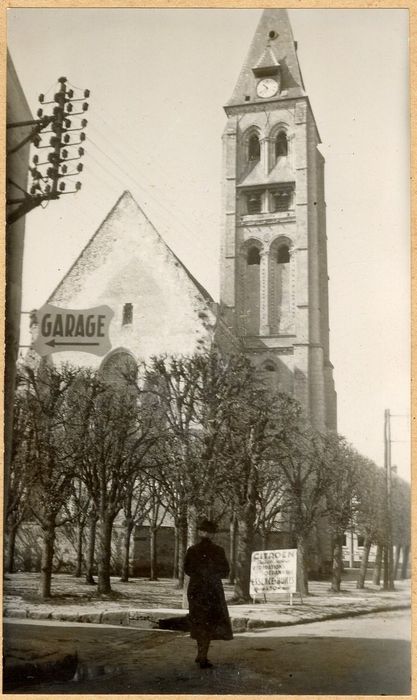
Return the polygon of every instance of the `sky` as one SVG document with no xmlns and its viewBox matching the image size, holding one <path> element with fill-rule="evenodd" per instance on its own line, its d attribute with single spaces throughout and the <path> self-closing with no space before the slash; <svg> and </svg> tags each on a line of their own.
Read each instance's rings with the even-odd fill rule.
<svg viewBox="0 0 417 700">
<path fill-rule="evenodd" d="M 22 310 L 27 312 L 42 305 L 125 189 L 129 190 L 171 248 L 215 299 L 219 300 L 219 248 L 221 221 L 221 136 L 227 119 L 222 108 L 231 96 L 262 11 L 255 9 L 8 9 L 8 46 L 31 110 L 37 113 L 39 92 L 52 99 L 58 78 L 64 75 L 75 89 L 90 89 L 82 190 L 27 215 Z M 408 31 L 408 11 L 397 9 L 299 9 L 288 11 L 303 77 L 321 137 L 321 150 L 326 160 L 326 189 L 330 314 L 330 350 L 338 399 L 338 430 L 363 454 L 383 465 L 383 409 L 392 411 L 392 461 L 401 477 L 409 479 L 410 293 Z M 27 314 L 22 314 L 22 344 L 28 343 Z"/>
</svg>

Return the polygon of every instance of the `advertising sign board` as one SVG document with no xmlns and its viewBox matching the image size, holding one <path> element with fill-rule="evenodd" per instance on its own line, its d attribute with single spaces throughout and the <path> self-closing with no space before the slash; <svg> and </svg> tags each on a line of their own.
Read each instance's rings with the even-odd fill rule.
<svg viewBox="0 0 417 700">
<path fill-rule="evenodd" d="M 38 334 L 33 344 L 34 349 L 39 355 L 44 356 L 55 352 L 70 351 L 81 351 L 103 356 L 111 349 L 109 334 L 109 326 L 114 314 L 113 310 L 107 305 L 86 309 L 64 309 L 50 304 L 46 304 L 37 311 Z"/>
<path fill-rule="evenodd" d="M 297 584 L 297 549 L 281 549 L 279 550 L 271 550 L 257 551 L 253 552 L 251 562 L 250 587 L 250 594 L 252 598 L 261 597 L 265 598 L 267 593 L 278 593 L 285 592 L 289 593 L 291 598 L 292 594 L 296 592 Z"/>
</svg>

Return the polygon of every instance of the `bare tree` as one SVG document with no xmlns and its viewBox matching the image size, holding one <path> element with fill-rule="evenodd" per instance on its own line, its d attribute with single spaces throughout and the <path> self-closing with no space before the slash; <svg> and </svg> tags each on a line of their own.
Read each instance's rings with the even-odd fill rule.
<svg viewBox="0 0 417 700">
<path fill-rule="evenodd" d="M 382 549 L 384 534 L 384 520 L 383 516 L 385 499 L 385 479 L 383 471 L 373 462 L 361 455 L 359 463 L 359 475 L 358 484 L 354 498 L 355 504 L 355 528 L 364 538 L 364 547 L 356 586 L 360 589 L 364 589 L 371 547 L 375 543 L 378 548 L 374 571 L 377 575 L 377 583 L 379 583 Z"/>
<path fill-rule="evenodd" d="M 31 455 L 31 482 L 30 505 L 32 517 L 40 524 L 43 537 L 41 570 L 39 593 L 42 599 L 50 597 L 51 591 L 52 570 L 56 530 L 69 520 L 64 509 L 70 495 L 75 471 L 74 455 L 68 439 L 70 427 L 68 398 L 78 371 L 67 366 L 58 369 L 41 363 L 36 371 L 28 367 L 22 368 L 19 391 L 26 403 L 27 416 L 31 426 L 29 433 L 31 443 L 28 449 Z"/>
<path fill-rule="evenodd" d="M 283 514 L 290 520 L 298 551 L 298 561 L 300 569 L 299 584 L 303 594 L 308 594 L 308 546 L 310 534 L 325 512 L 325 496 L 328 473 L 327 461 L 324 457 L 324 448 L 322 436 L 313 430 L 302 420 L 301 409 L 297 408 L 277 432 L 272 452 L 279 469 L 285 481 L 285 494 L 283 502 Z"/>
<path fill-rule="evenodd" d="M 142 524 L 149 512 L 150 508 L 147 485 L 149 478 L 147 474 L 141 472 L 137 473 L 133 472 L 127 479 L 124 491 L 123 505 L 124 523 L 123 557 L 121 581 L 128 582 L 129 578 L 129 570 L 131 538 L 134 528 Z"/>
<path fill-rule="evenodd" d="M 130 484 L 132 475 L 137 475 L 146 455 L 154 441 L 150 418 L 146 410 L 142 409 L 137 393 L 131 390 L 128 384 L 112 383 L 106 382 L 96 373 L 84 370 L 73 395 L 73 422 L 77 421 L 77 427 L 72 433 L 72 444 L 77 457 L 80 474 L 94 505 L 98 518 L 98 593 L 106 594 L 111 592 L 110 576 L 111 540 L 114 520 L 122 508 L 127 488 Z"/>
<path fill-rule="evenodd" d="M 324 449 L 323 459 L 327 467 L 327 474 L 325 490 L 326 514 L 326 520 L 330 527 L 332 537 L 333 559 L 331 590 L 339 593 L 341 584 L 343 541 L 344 533 L 352 523 L 354 503 L 354 496 L 357 491 L 359 480 L 359 455 L 347 441 L 342 436 L 330 433 L 322 437 Z"/>
<path fill-rule="evenodd" d="M 15 562 L 15 546 L 17 534 L 22 523 L 28 514 L 28 500 L 32 475 L 31 468 L 33 456 L 33 440 L 30 416 L 23 394 L 20 390 L 15 395 L 15 405 L 13 415 L 13 433 L 8 490 L 6 519 L 7 533 L 7 551 L 6 570 L 13 574 Z"/>
</svg>

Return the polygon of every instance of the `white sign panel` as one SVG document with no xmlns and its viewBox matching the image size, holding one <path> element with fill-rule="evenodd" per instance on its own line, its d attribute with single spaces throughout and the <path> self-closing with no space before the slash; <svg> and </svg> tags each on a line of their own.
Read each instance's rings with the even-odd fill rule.
<svg viewBox="0 0 417 700">
<path fill-rule="evenodd" d="M 79 351 L 91 353 L 101 356 L 105 355 L 111 348 L 109 336 L 109 324 L 114 315 L 113 309 L 105 305 L 87 309 L 66 309 L 54 306 L 50 304 L 46 304 L 37 311 L 38 333 L 33 345 L 34 349 L 42 356 L 61 351 Z"/>
<path fill-rule="evenodd" d="M 283 549 L 279 550 L 271 550 L 257 551 L 253 552 L 251 562 L 250 587 L 250 594 L 252 598 L 269 593 L 276 593 L 280 592 L 295 593 L 297 581 L 297 549 Z"/>
</svg>

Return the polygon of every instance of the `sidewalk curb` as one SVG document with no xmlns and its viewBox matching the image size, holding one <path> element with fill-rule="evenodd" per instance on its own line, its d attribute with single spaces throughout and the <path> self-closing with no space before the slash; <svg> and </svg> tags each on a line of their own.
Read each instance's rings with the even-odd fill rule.
<svg viewBox="0 0 417 700">
<path fill-rule="evenodd" d="M 135 627 L 142 629 L 159 629 L 159 621 L 168 617 L 173 617 L 172 612 L 163 614 L 155 609 L 155 613 L 148 611 L 141 614 L 140 610 L 106 611 L 98 613 L 91 612 L 81 613 L 50 612 L 42 611 L 9 609 L 5 608 L 3 615 L 3 621 L 15 619 L 48 620 L 75 622 L 89 624 L 108 624 Z M 230 615 L 233 632 L 240 633 L 256 629 L 291 626 L 335 619 L 341 619 L 376 613 L 407 609 L 411 608 L 411 603 L 394 603 L 390 605 L 380 605 L 367 607 L 361 610 L 357 610 L 316 614 L 306 617 L 302 615 L 296 619 L 278 620 Z M 174 615 L 181 619 L 186 613 Z"/>
</svg>

